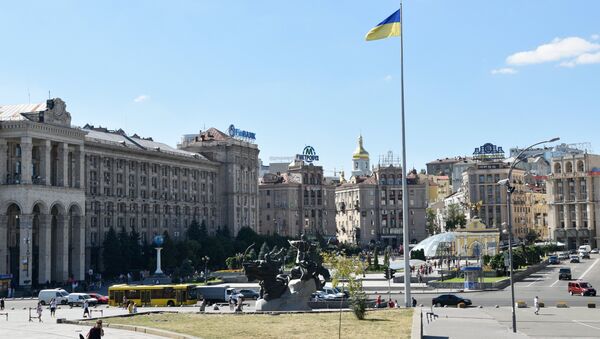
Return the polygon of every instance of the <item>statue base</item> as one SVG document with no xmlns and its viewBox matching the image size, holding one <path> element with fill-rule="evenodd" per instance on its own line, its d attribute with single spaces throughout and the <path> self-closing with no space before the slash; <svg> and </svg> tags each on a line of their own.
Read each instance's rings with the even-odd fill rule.
<svg viewBox="0 0 600 339">
<path fill-rule="evenodd" d="M 292 279 L 289 283 L 286 291 L 282 295 L 281 297 L 271 300 L 258 299 L 256 303 L 256 311 L 259 312 L 284 311 L 310 311 L 311 309 L 308 304 L 310 300 L 312 293 L 316 292 L 316 285 L 314 280 L 303 281 L 299 279 Z"/>
</svg>

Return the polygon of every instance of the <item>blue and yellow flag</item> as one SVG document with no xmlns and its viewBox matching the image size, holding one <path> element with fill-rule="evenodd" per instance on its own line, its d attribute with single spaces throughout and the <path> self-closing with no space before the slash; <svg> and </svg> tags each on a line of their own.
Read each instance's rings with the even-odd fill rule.
<svg viewBox="0 0 600 339">
<path fill-rule="evenodd" d="M 367 41 L 382 39 L 394 36 L 400 36 L 401 32 L 401 20 L 400 9 L 391 15 L 383 21 L 369 31 L 366 36 Z"/>
</svg>

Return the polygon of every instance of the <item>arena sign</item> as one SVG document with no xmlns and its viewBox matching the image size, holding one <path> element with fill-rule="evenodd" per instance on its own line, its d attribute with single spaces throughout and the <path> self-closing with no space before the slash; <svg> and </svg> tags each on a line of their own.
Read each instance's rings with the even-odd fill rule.
<svg viewBox="0 0 600 339">
<path fill-rule="evenodd" d="M 490 143 L 487 143 L 475 149 L 473 153 L 473 159 L 476 160 L 488 161 L 493 160 L 501 160 L 505 158 L 505 154 L 502 148 Z"/>
<path fill-rule="evenodd" d="M 314 161 L 319 161 L 319 157 L 316 153 L 315 149 L 311 146 L 305 146 L 303 150 L 302 154 L 297 154 L 296 156 L 296 160 L 300 161 L 305 161 L 309 163 L 311 163 Z"/>
</svg>

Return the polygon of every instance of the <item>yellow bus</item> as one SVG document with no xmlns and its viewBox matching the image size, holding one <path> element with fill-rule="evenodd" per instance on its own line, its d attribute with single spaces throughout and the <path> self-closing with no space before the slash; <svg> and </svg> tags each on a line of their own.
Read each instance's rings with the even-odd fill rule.
<svg viewBox="0 0 600 339">
<path fill-rule="evenodd" d="M 128 301 L 132 301 L 141 306 L 169 306 L 192 305 L 197 304 L 196 288 L 196 284 L 182 284 L 160 285 L 137 285 L 118 284 L 109 287 L 109 305 L 114 306 L 121 306 L 123 302 L 123 297 L 126 297 Z"/>
</svg>

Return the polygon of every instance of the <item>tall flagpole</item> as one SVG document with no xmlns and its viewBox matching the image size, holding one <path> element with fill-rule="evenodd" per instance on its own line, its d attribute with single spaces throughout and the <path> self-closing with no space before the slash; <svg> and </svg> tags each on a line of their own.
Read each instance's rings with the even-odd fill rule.
<svg viewBox="0 0 600 339">
<path fill-rule="evenodd" d="M 406 165 L 406 152 L 405 121 L 404 98 L 404 82 L 403 59 L 403 47 L 404 25 L 402 10 L 402 0 L 400 0 L 400 20 L 401 30 L 400 34 L 401 48 L 400 56 L 401 66 L 401 113 L 402 135 L 402 180 L 403 220 L 403 244 L 404 266 L 404 295 L 405 307 L 412 307 L 411 288 L 411 278 L 410 261 L 408 221 L 409 210 L 408 199 L 407 176 L 408 173 Z"/>
</svg>

